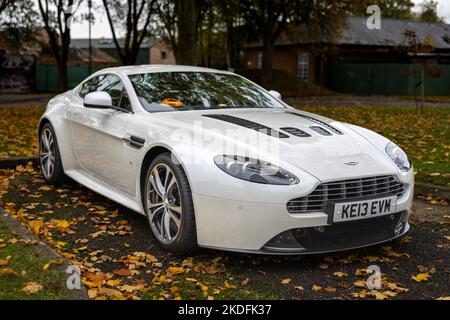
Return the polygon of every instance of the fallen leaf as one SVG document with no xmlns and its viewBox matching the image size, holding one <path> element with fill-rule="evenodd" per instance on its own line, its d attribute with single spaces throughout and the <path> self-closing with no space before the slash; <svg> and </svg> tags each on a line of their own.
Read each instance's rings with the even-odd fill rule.
<svg viewBox="0 0 450 320">
<path fill-rule="evenodd" d="M 185 269 L 182 267 L 169 267 L 167 270 L 167 272 L 172 273 L 170 274 L 175 275 L 180 274 L 185 272 Z"/>
<path fill-rule="evenodd" d="M 43 288 L 44 287 L 40 284 L 36 282 L 30 282 L 26 284 L 22 289 L 26 294 L 31 295 L 29 294 L 34 294 L 42 290 Z"/>
<path fill-rule="evenodd" d="M 410 277 L 417 282 L 427 281 L 429 277 L 428 273 L 421 273 L 415 276 Z"/>
<path fill-rule="evenodd" d="M 285 279 L 284 278 L 281 282 L 281 284 L 286 285 L 290 283 L 291 281 L 291 279 L 289 278 Z"/>
<path fill-rule="evenodd" d="M 52 260 L 45 264 L 44 263 L 43 270 L 45 270 L 49 269 L 51 265 L 59 265 L 63 264 L 64 261 L 60 259 L 61 260 Z"/>
<path fill-rule="evenodd" d="M 114 270 L 114 274 L 121 276 L 127 277 L 132 275 L 132 274 L 131 270 L 123 268 L 122 269 Z"/>
<path fill-rule="evenodd" d="M 313 285 L 312 288 L 313 291 L 318 291 L 322 290 L 322 287 L 317 285 Z"/>
</svg>

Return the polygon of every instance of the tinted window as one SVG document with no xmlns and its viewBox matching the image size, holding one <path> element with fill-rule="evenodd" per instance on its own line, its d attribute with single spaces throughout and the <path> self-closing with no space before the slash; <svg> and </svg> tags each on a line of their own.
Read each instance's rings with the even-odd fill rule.
<svg viewBox="0 0 450 320">
<path fill-rule="evenodd" d="M 136 93 L 143 107 L 149 112 L 195 110 L 202 110 L 220 108 L 280 108 L 285 107 L 266 92 L 254 84 L 250 81 L 238 76 L 229 74 L 198 72 L 164 72 L 160 73 L 137 74 L 129 76 Z"/>
<path fill-rule="evenodd" d="M 114 106 L 119 107 L 130 110 L 131 108 L 127 95 L 122 82 L 118 76 L 110 74 L 95 77 L 84 83 L 79 91 L 79 95 L 83 98 L 88 93 L 97 91 L 101 91 L 109 93 L 111 97 Z"/>
</svg>

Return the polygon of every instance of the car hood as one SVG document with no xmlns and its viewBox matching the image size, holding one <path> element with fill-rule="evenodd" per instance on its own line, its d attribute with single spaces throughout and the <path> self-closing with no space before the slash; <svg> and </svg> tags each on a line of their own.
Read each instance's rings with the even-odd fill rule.
<svg viewBox="0 0 450 320">
<path fill-rule="evenodd" d="M 178 112 L 172 112 L 164 115 L 174 127 L 201 126 L 202 133 L 209 133 L 236 144 L 244 145 L 247 150 L 252 150 L 265 160 L 282 166 L 287 163 L 290 165 L 305 171 L 322 181 L 329 181 L 343 178 L 390 174 L 396 172 L 395 167 L 386 154 L 364 136 L 341 122 L 335 121 L 318 115 L 292 109 L 223 109 L 217 110 Z M 249 121 L 268 128 L 272 130 L 272 136 L 262 133 L 256 134 L 258 138 L 258 145 L 272 144 L 272 150 L 261 154 L 253 141 L 246 138 L 255 134 L 254 125 L 244 122 Z M 310 135 L 306 137 L 299 137 L 287 132 L 281 128 L 297 128 Z M 328 131 L 331 135 L 324 135 L 314 130 L 316 126 Z M 239 135 L 229 135 L 230 131 L 239 130 Z M 276 137 L 277 132 L 286 137 Z"/>
</svg>

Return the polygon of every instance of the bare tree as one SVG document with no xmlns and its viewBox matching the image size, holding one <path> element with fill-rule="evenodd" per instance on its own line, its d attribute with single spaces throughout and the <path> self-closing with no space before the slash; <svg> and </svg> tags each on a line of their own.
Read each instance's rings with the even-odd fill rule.
<svg viewBox="0 0 450 320">
<path fill-rule="evenodd" d="M 352 0 L 324 0 L 320 1 L 300 0 L 293 1 L 289 0 L 241 0 L 241 5 L 245 13 L 245 17 L 248 24 L 253 24 L 258 32 L 261 34 L 263 46 L 262 65 L 264 82 L 270 83 L 272 80 L 272 60 L 275 43 L 283 31 L 287 31 L 288 27 L 294 27 L 301 24 L 311 29 L 321 29 L 322 33 L 333 32 L 338 22 L 345 18 L 345 13 Z"/>
<path fill-rule="evenodd" d="M 198 29 L 203 17 L 201 13 L 206 0 L 158 0 L 158 11 L 159 23 L 163 30 L 162 34 L 168 41 L 174 51 L 177 64 L 197 65 L 198 45 Z"/>
<path fill-rule="evenodd" d="M 113 40 L 117 49 L 119 57 L 124 65 L 134 65 L 136 62 L 141 45 L 147 35 L 152 16 L 156 10 L 155 9 L 156 0 L 130 0 L 126 1 L 118 0 L 103 0 L 103 6 L 107 14 L 108 19 L 113 37 Z M 119 39 L 117 35 L 123 25 L 125 28 L 125 35 L 124 39 Z"/>
<path fill-rule="evenodd" d="M 0 0 L 0 14 L 7 8 L 14 3 L 14 0 Z"/>
<path fill-rule="evenodd" d="M 38 5 L 49 39 L 49 45 L 57 64 L 59 88 L 62 92 L 68 89 L 68 83 L 67 62 L 69 54 L 69 48 L 71 39 L 70 30 L 70 21 L 75 10 L 74 0 L 38 0 Z M 78 0 L 77 5 L 79 6 L 83 0 Z"/>
</svg>

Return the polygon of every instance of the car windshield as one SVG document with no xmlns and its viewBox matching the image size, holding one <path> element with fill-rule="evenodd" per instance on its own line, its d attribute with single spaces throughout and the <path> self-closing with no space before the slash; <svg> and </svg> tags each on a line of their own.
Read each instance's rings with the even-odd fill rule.
<svg viewBox="0 0 450 320">
<path fill-rule="evenodd" d="M 149 112 L 180 111 L 191 110 L 203 110 L 225 108 L 284 108 L 283 104 L 278 101 L 269 94 L 250 81 L 238 76 L 229 74 L 202 72 L 163 72 L 161 73 L 151 73 L 131 75 L 129 77 L 139 100 L 143 107 Z"/>
</svg>

